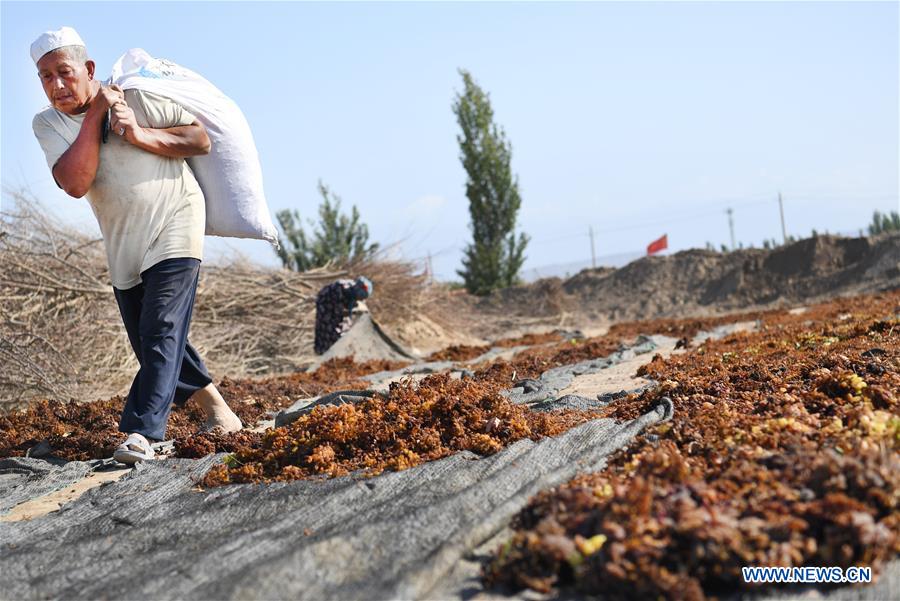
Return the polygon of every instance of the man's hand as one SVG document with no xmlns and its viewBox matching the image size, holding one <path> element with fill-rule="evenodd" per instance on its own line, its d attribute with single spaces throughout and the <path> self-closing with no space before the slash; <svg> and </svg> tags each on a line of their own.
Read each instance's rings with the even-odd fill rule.
<svg viewBox="0 0 900 601">
<path fill-rule="evenodd" d="M 131 144 L 145 151 L 171 158 L 184 158 L 206 154 L 210 151 L 210 142 L 204 126 L 197 120 L 190 125 L 161 128 L 142 127 L 138 124 L 133 110 L 128 105 L 119 87 L 114 85 L 104 89 L 110 92 L 104 99 L 110 103 L 110 132 L 123 137 Z"/>
<path fill-rule="evenodd" d="M 125 104 L 124 92 L 117 85 L 105 86 L 98 84 L 100 86 L 98 91 L 91 103 L 91 108 L 100 111 L 106 111 L 118 103 Z"/>
<path fill-rule="evenodd" d="M 123 98 L 122 100 L 114 103 L 110 108 L 111 117 L 110 124 L 110 130 L 117 135 L 124 137 L 126 141 L 132 144 L 136 144 L 142 132 L 142 128 L 137 123 L 133 110 L 129 107 Z"/>
</svg>

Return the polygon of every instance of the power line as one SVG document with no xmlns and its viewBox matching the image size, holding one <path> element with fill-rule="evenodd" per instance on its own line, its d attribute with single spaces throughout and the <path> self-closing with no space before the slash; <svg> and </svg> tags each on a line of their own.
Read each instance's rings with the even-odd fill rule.
<svg viewBox="0 0 900 601">
<path fill-rule="evenodd" d="M 778 198 L 779 208 L 780 212 L 781 226 L 783 237 L 783 244 L 787 244 L 787 239 L 785 223 L 784 214 L 782 194 L 779 190 Z"/>
<path fill-rule="evenodd" d="M 598 234 L 622 232 L 669 225 L 669 224 L 693 220 L 702 217 L 721 215 L 720 208 L 712 208 L 717 205 L 729 204 L 727 200 L 713 202 L 701 210 L 685 212 L 668 218 L 633 222 L 626 225 L 620 225 L 603 228 L 596 228 L 589 225 L 588 231 L 574 231 L 566 234 L 545 239 L 530 239 L 529 246 L 539 246 L 588 237 L 592 240 Z M 736 240 L 733 230 L 733 211 L 759 206 L 770 205 L 779 202 L 783 221 L 783 198 L 779 192 L 779 199 L 774 199 L 770 196 L 764 199 L 753 196 L 747 197 L 743 201 L 731 202 L 726 210 L 729 214 L 732 247 L 736 247 Z M 454 251 L 461 251 L 465 247 L 460 245 L 452 245 L 433 253 L 431 257 L 439 257 Z M 802 202 L 815 201 L 815 197 L 801 197 L 795 198 L 791 195 L 791 202 Z M 875 199 L 874 196 L 869 198 L 847 198 L 841 199 L 849 202 L 861 202 Z M 786 242 L 786 227 L 782 224 L 783 237 Z M 885 196 L 877 199 L 887 199 L 892 198 Z"/>
<path fill-rule="evenodd" d="M 590 240 L 591 246 L 592 268 L 596 268 L 596 256 L 594 242 L 594 238 L 592 226 L 589 230 Z"/>
<path fill-rule="evenodd" d="M 594 234 L 603 233 L 610 233 L 640 229 L 657 226 L 664 226 L 672 223 L 693 220 L 699 217 L 710 216 L 720 214 L 717 209 L 705 209 L 701 211 L 694 211 L 663 219 L 633 223 L 629 225 L 621 225 L 605 228 L 592 228 Z M 537 240 L 532 240 L 530 244 L 539 245 L 590 235 L 583 232 L 572 232 L 563 236 L 555 237 L 551 239 Z M 736 208 L 741 209 L 753 206 L 759 206 L 773 203 L 771 199 L 767 200 L 761 200 L 747 201 L 739 204 L 735 204 L 732 208 Z"/>
<path fill-rule="evenodd" d="M 732 250 L 734 250 L 736 246 L 735 241 L 734 229 L 733 214 L 733 209 L 729 207 L 726 211 L 728 216 L 728 220 L 730 233 L 731 245 Z"/>
</svg>

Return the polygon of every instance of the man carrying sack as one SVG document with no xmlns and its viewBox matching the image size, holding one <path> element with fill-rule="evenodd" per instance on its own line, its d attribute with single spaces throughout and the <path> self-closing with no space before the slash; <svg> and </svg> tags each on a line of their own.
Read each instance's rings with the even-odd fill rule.
<svg viewBox="0 0 900 601">
<path fill-rule="evenodd" d="M 167 98 L 138 90 L 122 91 L 94 80 L 95 63 L 88 58 L 85 44 L 74 29 L 65 27 L 42 34 L 31 46 L 31 55 L 51 106 L 34 116 L 33 128 L 57 185 L 73 198 L 87 197 L 98 220 L 105 245 L 114 293 L 131 344 L 140 364 L 123 409 L 119 429 L 128 436 L 114 454 L 116 460 L 130 464 L 154 457 L 151 440 L 164 440 L 167 420 L 173 403 L 183 404 L 191 397 L 202 407 L 208 418 L 203 430 L 239 431 L 243 426 L 216 389 L 198 353 L 188 342 L 188 332 L 199 274 L 205 225 L 204 196 L 184 158 L 209 153 L 210 142 L 204 126 L 191 114 Z"/>
</svg>

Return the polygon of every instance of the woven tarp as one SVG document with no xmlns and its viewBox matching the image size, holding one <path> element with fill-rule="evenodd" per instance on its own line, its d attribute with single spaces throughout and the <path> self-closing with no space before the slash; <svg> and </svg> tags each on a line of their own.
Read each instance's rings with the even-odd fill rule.
<svg viewBox="0 0 900 601">
<path fill-rule="evenodd" d="M 370 478 L 353 477 L 263 485 L 236 485 L 200 492 L 195 483 L 216 459 L 154 461 L 141 465 L 122 481 L 92 490 L 60 511 L 31 521 L 0 524 L 0 596 L 17 599 L 62 598 L 244 599 L 251 598 L 354 599 L 427 598 L 434 588 L 448 586 L 444 579 L 461 557 L 502 529 L 535 492 L 567 481 L 577 473 L 602 467 L 606 458 L 644 428 L 668 417 L 672 407 L 664 405 L 636 420 L 620 423 L 609 420 L 590 421 L 556 438 L 521 441 L 485 459 L 466 452 L 411 469 Z"/>
<path fill-rule="evenodd" d="M 7 513 L 18 504 L 34 499 L 66 487 L 79 481 L 93 470 L 93 465 L 85 462 L 48 461 L 34 458 L 16 457 L 0 459 L 0 515 Z"/>
</svg>

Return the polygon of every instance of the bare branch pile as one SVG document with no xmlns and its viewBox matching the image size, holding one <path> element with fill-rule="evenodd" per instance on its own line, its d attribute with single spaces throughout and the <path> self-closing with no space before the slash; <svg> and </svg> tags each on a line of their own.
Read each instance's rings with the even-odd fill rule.
<svg viewBox="0 0 900 601">
<path fill-rule="evenodd" d="M 0 407 L 16 406 L 37 398 L 91 400 L 126 391 L 137 367 L 113 298 L 103 241 L 60 224 L 42 209 L 39 202 L 26 192 L 4 191 L 5 198 L 11 208 L 0 213 L 0 366 Z M 433 293 L 412 264 L 394 261 L 377 260 L 344 266 L 330 266 L 302 273 L 258 267 L 247 262 L 203 266 L 191 330 L 191 341 L 199 349 L 215 379 L 227 375 L 233 378 L 294 371 L 311 363 L 316 294 L 322 286 L 338 278 L 366 274 L 379 288 L 370 306 L 384 324 L 408 315 L 428 304 Z"/>
</svg>

